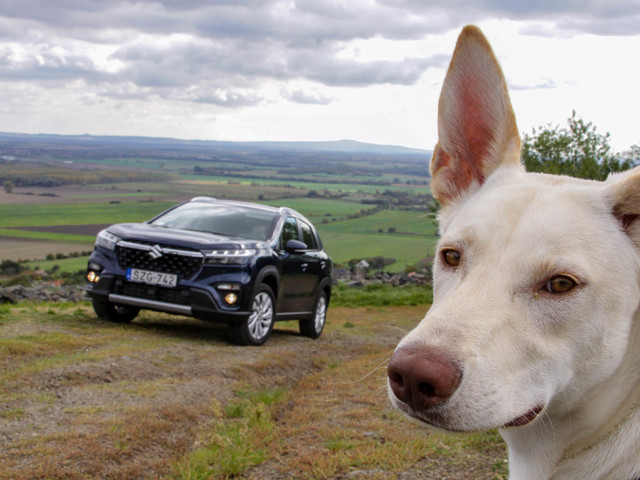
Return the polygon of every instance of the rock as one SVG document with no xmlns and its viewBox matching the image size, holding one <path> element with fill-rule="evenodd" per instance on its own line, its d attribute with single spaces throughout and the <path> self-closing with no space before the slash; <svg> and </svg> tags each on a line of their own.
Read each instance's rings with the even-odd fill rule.
<svg viewBox="0 0 640 480">
<path fill-rule="evenodd" d="M 83 287 L 78 285 L 72 286 L 67 286 L 53 285 L 45 283 L 35 283 L 27 288 L 19 285 L 2 288 L 0 288 L 0 303 L 16 303 L 22 301 L 39 302 L 76 302 L 87 298 Z"/>
<path fill-rule="evenodd" d="M 18 302 L 18 296 L 6 289 L 0 289 L 0 303 L 13 303 L 13 304 Z"/>
</svg>

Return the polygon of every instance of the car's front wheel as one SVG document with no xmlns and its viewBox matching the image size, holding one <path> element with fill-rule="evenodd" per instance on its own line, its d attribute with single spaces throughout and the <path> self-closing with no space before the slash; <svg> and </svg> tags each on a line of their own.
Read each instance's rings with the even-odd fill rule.
<svg viewBox="0 0 640 480">
<path fill-rule="evenodd" d="M 316 300 L 314 311 L 313 318 L 306 320 L 299 320 L 299 328 L 302 335 L 315 339 L 320 337 L 325 324 L 328 304 L 327 296 L 324 291 L 320 291 Z"/>
<path fill-rule="evenodd" d="M 92 300 L 94 310 L 98 317 L 104 320 L 116 323 L 129 323 L 137 316 L 140 310 L 139 308 L 114 304 L 108 301 L 95 299 Z"/>
<path fill-rule="evenodd" d="M 261 345 L 265 343 L 272 331 L 275 318 L 275 298 L 273 292 L 269 286 L 263 284 L 258 287 L 251 302 L 250 313 L 248 319 L 241 323 L 236 325 L 230 325 L 229 332 L 232 340 L 236 343 L 243 345 Z"/>
</svg>

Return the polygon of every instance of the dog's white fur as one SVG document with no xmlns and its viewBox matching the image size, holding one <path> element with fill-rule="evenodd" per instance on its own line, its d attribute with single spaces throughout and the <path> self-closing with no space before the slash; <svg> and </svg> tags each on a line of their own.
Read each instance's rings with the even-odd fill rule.
<svg viewBox="0 0 640 480">
<path fill-rule="evenodd" d="M 509 447 L 510 478 L 514 480 L 563 479 L 593 479 L 626 480 L 640 478 L 640 220 L 633 221 L 640 212 L 640 167 L 600 182 L 525 172 L 520 162 L 520 140 L 504 77 L 491 48 L 479 29 L 471 25 L 461 32 L 442 90 L 439 106 L 439 141 L 432 160 L 432 191 L 443 206 L 439 216 L 441 233 L 434 268 L 434 303 L 422 322 L 401 341 L 397 349 L 430 347 L 443 351 L 459 365 L 463 376 L 456 391 L 439 409 L 436 422 L 389 394 L 393 404 L 408 414 L 449 431 L 473 431 L 498 428 Z M 559 276 L 575 279 L 576 286 L 564 293 L 550 293 L 546 282 Z M 539 406 L 544 408 L 537 418 L 523 426 L 503 427 Z M 442 252 L 452 249 L 461 253 L 459 266 L 448 266 Z"/>
</svg>

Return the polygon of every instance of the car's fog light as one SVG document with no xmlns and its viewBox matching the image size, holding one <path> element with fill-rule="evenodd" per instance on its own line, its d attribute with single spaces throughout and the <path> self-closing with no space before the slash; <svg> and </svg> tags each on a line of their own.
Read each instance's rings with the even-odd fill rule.
<svg viewBox="0 0 640 480">
<path fill-rule="evenodd" d="M 216 285 L 216 288 L 220 293 L 223 299 L 227 305 L 232 306 L 238 302 L 240 294 L 241 288 L 240 284 L 234 283 L 221 283 Z"/>
</svg>

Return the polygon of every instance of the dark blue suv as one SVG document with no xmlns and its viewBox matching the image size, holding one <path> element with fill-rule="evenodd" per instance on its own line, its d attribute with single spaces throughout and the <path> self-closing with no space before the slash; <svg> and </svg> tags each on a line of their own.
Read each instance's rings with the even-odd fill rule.
<svg viewBox="0 0 640 480">
<path fill-rule="evenodd" d="M 301 334 L 318 339 L 323 329 L 331 293 L 332 260 L 327 254 L 313 225 L 303 216 L 294 210 L 236 201 L 222 201 L 207 197 L 198 197 L 173 207 L 145 223 L 125 223 L 111 226 L 97 234 L 95 248 L 89 260 L 87 275 L 87 291 L 98 317 L 115 322 L 129 322 L 143 309 L 186 315 L 209 321 L 227 322 L 232 340 L 243 345 L 261 345 L 269 338 L 275 321 L 298 319 Z"/>
</svg>

